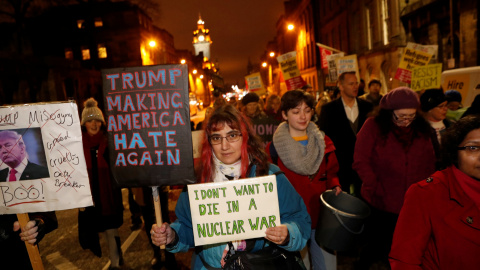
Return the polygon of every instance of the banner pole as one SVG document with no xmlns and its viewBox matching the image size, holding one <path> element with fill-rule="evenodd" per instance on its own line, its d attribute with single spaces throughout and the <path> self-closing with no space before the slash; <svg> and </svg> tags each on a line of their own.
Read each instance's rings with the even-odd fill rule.
<svg viewBox="0 0 480 270">
<path fill-rule="evenodd" d="M 43 264 L 38 250 L 38 246 L 36 245 L 37 244 L 33 245 L 26 242 L 25 243 L 32 266 L 33 270 L 44 270 Z M 22 213 L 24 214 L 17 214 L 17 218 L 21 227 L 22 227 L 26 226 L 29 220 L 28 214 L 26 213 Z"/>
<path fill-rule="evenodd" d="M 157 225 L 160 226 L 163 224 L 161 207 L 160 200 L 160 198 L 158 188 L 157 186 L 153 186 L 152 189 L 152 194 L 154 202 L 155 211 L 156 221 Z M 161 249 L 165 249 L 165 245 L 161 245 L 160 248 Z"/>
</svg>

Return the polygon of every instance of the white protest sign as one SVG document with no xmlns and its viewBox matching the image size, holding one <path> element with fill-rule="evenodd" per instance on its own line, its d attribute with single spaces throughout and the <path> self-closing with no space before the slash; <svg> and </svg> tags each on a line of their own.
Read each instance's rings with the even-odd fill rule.
<svg viewBox="0 0 480 270">
<path fill-rule="evenodd" d="M 264 237 L 267 228 L 277 226 L 281 224 L 279 211 L 276 177 L 273 175 L 225 182 L 220 182 L 188 185 L 188 192 L 190 203 L 194 238 L 196 246 L 253 238 Z"/>
<path fill-rule="evenodd" d="M 0 144 L 10 152 L 0 154 L 0 163 L 4 169 L 0 171 L 0 214 L 6 214 L 36 212 L 50 211 L 84 207 L 93 205 L 91 195 L 83 148 L 81 131 L 77 105 L 71 101 L 67 103 L 59 103 L 29 104 L 7 107 L 0 107 L 0 134 Z M 22 172 L 19 181 L 9 182 L 8 164 L 12 164 L 13 159 L 21 160 L 22 165 Z M 6 141 L 11 140 L 12 134 L 21 135 L 22 139 L 13 139 L 14 145 Z M 24 150 L 27 155 L 22 154 Z"/>
</svg>

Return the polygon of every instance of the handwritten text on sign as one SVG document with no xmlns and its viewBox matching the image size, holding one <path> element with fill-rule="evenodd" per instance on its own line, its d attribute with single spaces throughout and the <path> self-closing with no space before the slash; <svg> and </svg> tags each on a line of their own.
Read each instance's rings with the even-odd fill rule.
<svg viewBox="0 0 480 270">
<path fill-rule="evenodd" d="M 416 90 L 428 89 L 433 88 L 440 88 L 441 84 L 442 62 L 437 64 L 427 65 L 413 68 L 412 72 L 411 89 Z"/>
<path fill-rule="evenodd" d="M 109 141 L 110 161 L 115 179 L 121 186 L 152 186 L 194 183 L 191 131 L 189 121 L 188 76 L 188 68 L 184 65 L 159 65 L 153 66 L 132 67 L 102 70 L 103 82 Z"/>
<path fill-rule="evenodd" d="M 188 185 L 188 189 L 192 218 L 192 222 L 195 244 L 196 246 L 210 244 L 226 242 L 236 240 L 264 237 L 267 228 L 281 225 L 279 210 L 276 180 L 275 175 L 216 183 Z"/>
<path fill-rule="evenodd" d="M 23 106 L 0 107 L 0 132 L 6 132 L 21 135 L 22 140 L 15 139 L 16 143 L 10 149 L 10 154 L 0 157 L 0 214 L 5 214 L 50 211 L 92 206 L 92 202 L 82 143 L 82 137 L 77 105 L 73 102 L 69 103 L 27 104 Z M 9 165 L 14 158 L 21 159 L 24 166 L 19 181 L 7 182 L 8 177 Z M 28 155 L 24 159 L 15 148 L 22 147 L 23 140 L 24 149 Z"/>
</svg>

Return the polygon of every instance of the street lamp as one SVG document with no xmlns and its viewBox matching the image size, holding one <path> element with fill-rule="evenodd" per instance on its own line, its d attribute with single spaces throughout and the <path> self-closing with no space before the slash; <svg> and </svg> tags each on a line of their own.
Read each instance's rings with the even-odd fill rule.
<svg viewBox="0 0 480 270">
<path fill-rule="evenodd" d="M 262 67 L 267 67 L 267 62 L 263 62 L 262 65 Z"/>
<path fill-rule="evenodd" d="M 290 32 L 291 31 L 294 29 L 294 25 L 292 24 L 288 24 L 287 28 Z"/>
<path fill-rule="evenodd" d="M 197 70 L 195 68 L 192 72 L 193 74 L 197 74 Z"/>
<path fill-rule="evenodd" d="M 273 51 L 269 53 L 269 56 L 273 58 L 274 56 L 275 58 L 275 51 L 274 53 Z"/>
<path fill-rule="evenodd" d="M 153 48 L 154 47 L 156 46 L 156 42 L 154 40 L 150 40 L 152 41 L 149 41 L 149 46 Z"/>
<path fill-rule="evenodd" d="M 183 64 L 187 63 L 186 62 L 186 60 L 185 59 L 181 59 L 180 63 Z"/>
</svg>

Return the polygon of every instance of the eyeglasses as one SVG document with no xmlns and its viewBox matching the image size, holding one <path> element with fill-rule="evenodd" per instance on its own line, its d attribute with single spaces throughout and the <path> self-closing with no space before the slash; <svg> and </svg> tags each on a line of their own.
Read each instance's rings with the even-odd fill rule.
<svg viewBox="0 0 480 270">
<path fill-rule="evenodd" d="M 480 151 L 480 146 L 465 146 L 461 147 L 458 147 L 457 150 L 464 150 L 470 153 L 479 153 Z"/>
<path fill-rule="evenodd" d="M 410 120 L 410 121 L 415 119 L 416 117 L 416 113 L 407 115 L 400 115 L 398 116 L 394 113 L 393 112 L 393 116 L 396 121 Z"/>
<path fill-rule="evenodd" d="M 210 140 L 211 145 L 217 145 L 222 143 L 222 139 L 225 138 L 227 141 L 228 142 L 232 143 L 238 141 L 242 136 L 243 135 L 239 132 L 230 132 L 232 133 L 228 133 L 227 136 L 223 137 L 219 135 L 213 135 L 209 137 L 209 142 Z"/>
</svg>

